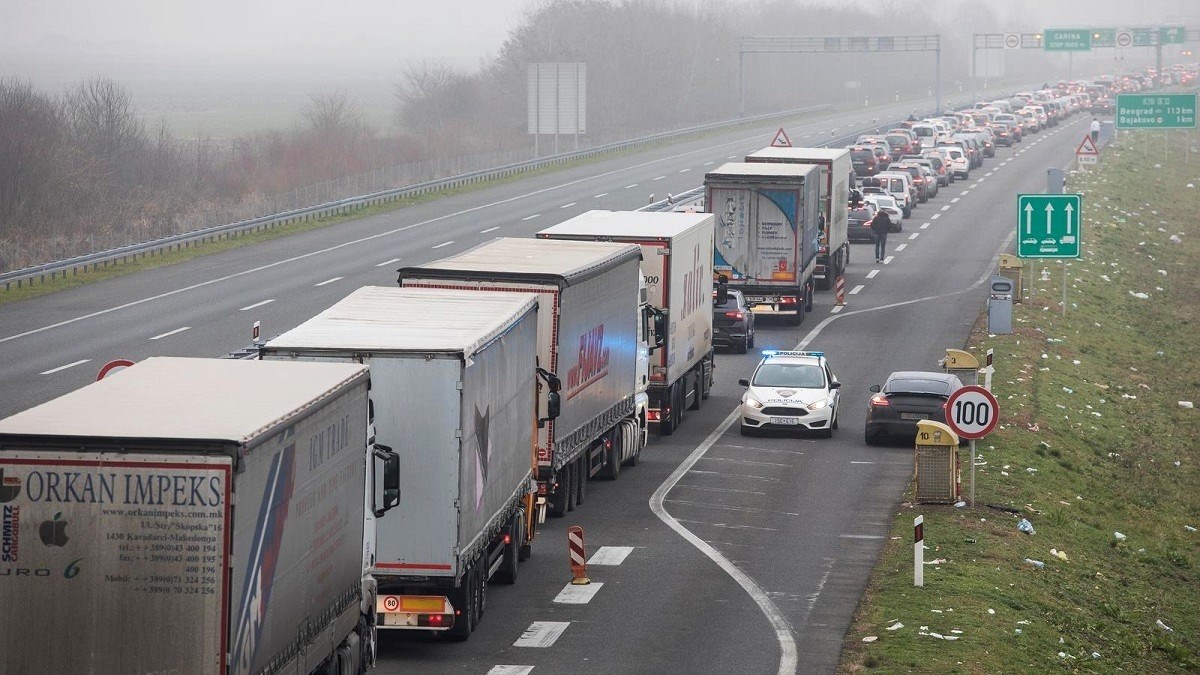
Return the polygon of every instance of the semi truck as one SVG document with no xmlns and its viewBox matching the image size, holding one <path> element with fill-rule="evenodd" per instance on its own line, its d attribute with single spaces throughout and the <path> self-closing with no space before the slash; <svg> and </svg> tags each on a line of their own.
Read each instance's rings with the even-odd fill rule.
<svg viewBox="0 0 1200 675">
<path fill-rule="evenodd" d="M 261 359 L 365 363 L 371 370 L 371 399 L 376 439 L 400 456 L 402 501 L 394 514 L 374 524 L 375 557 L 370 569 L 380 588 L 375 610 L 378 628 L 442 632 L 454 639 L 466 640 L 481 618 L 488 581 L 516 583 L 519 559 L 526 559 L 534 533 L 534 429 L 554 417 L 557 393 L 549 393 L 550 410 L 537 411 L 539 382 L 552 390 L 558 381 L 549 372 L 536 373 L 538 297 L 530 293 L 494 293 L 420 288 L 362 287 L 309 320 L 271 340 L 260 349 Z"/>
<path fill-rule="evenodd" d="M 793 147 L 776 147 L 770 146 L 746 156 L 745 161 L 749 163 L 768 162 L 818 165 L 820 169 L 818 248 L 814 277 L 817 290 L 828 290 L 832 288 L 837 277 L 843 275 L 850 258 L 850 248 L 848 236 L 848 204 L 853 172 L 850 151 L 845 149 Z"/>
<path fill-rule="evenodd" d="M 399 466 L 394 455 L 367 453 L 368 370 L 360 364 L 306 364 L 154 357 L 80 389 L 0 421 L 0 506 L 3 510 L 3 560 L 0 564 L 0 624 L 5 646 L 0 652 L 0 673 L 363 673 L 374 664 L 376 587 L 359 558 L 363 535 L 365 468 L 383 458 L 381 499 L 374 503 L 380 517 L 398 501 Z"/>
<path fill-rule="evenodd" d="M 662 331 L 661 347 L 651 348 L 649 376 L 649 423 L 663 435 L 671 435 L 682 421 L 685 409 L 698 410 L 711 391 L 715 369 L 712 316 L 712 261 L 714 217 L 705 213 L 640 212 L 620 212 L 593 210 L 538 232 L 540 238 L 588 241 L 602 241 L 635 244 L 642 248 L 641 272 L 648 291 L 649 304 L 662 319 L 658 323 Z"/>
<path fill-rule="evenodd" d="M 397 270 L 401 287 L 422 287 L 490 292 L 530 292 L 539 295 L 537 347 L 538 365 L 561 378 L 561 416 L 537 429 L 537 458 L 538 520 L 543 521 L 547 513 L 560 517 L 585 501 L 587 480 L 595 477 L 616 479 L 623 464 L 636 465 L 647 436 L 647 415 L 638 406 L 639 381 L 646 376 L 648 344 L 640 266 L 640 248 L 627 244 L 511 238 L 498 238 L 461 253 L 436 261 Z"/>
<path fill-rule="evenodd" d="M 714 273 L 732 289 L 742 290 L 748 305 L 757 313 L 782 315 L 795 324 L 802 323 L 806 311 L 812 310 L 816 257 L 818 249 L 819 167 L 809 164 L 729 162 L 705 175 L 706 206 L 716 219 Z"/>
</svg>

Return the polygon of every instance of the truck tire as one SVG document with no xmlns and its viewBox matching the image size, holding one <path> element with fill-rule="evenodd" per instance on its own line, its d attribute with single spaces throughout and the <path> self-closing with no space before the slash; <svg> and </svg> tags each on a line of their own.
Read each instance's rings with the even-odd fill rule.
<svg viewBox="0 0 1200 675">
<path fill-rule="evenodd" d="M 804 310 L 807 312 L 812 312 L 814 305 L 814 284 L 811 278 L 810 278 L 805 287 L 805 305 Z"/>
<path fill-rule="evenodd" d="M 707 397 L 704 395 L 705 379 L 703 373 L 704 369 L 703 360 L 695 366 L 693 373 L 695 380 L 694 398 L 688 410 L 700 410 L 702 405 L 702 400 Z"/>
<path fill-rule="evenodd" d="M 466 641 L 475 627 L 478 618 L 476 600 L 478 589 L 476 567 L 473 563 L 467 571 L 462 585 L 451 593 L 450 598 L 455 608 L 460 609 L 461 613 L 455 618 L 455 623 L 446 634 L 450 639 L 459 642 Z"/>
<path fill-rule="evenodd" d="M 629 420 L 626 420 L 621 423 L 621 430 L 623 442 L 628 441 L 636 449 L 624 463 L 625 466 L 630 467 L 636 466 L 639 462 L 640 458 L 641 444 L 641 436 L 639 424 Z"/>
<path fill-rule="evenodd" d="M 558 487 L 548 499 L 548 507 L 549 515 L 559 518 L 564 517 L 568 510 L 568 504 L 569 500 L 568 495 L 572 494 L 573 487 L 572 483 L 570 466 L 564 466 L 559 471 L 556 477 L 558 478 Z"/>
<path fill-rule="evenodd" d="M 623 441 L 623 426 L 619 424 L 610 434 L 611 443 L 609 448 L 605 455 L 605 465 L 597 475 L 600 478 L 607 480 L 616 480 L 619 478 L 621 463 L 621 458 L 624 446 Z"/>
<path fill-rule="evenodd" d="M 660 405 L 659 431 L 661 436 L 669 436 L 673 434 L 676 428 L 674 399 L 675 401 L 675 387 L 669 387 L 666 394 L 662 400 L 667 402 L 667 406 L 671 409 L 669 414 L 662 414 L 662 406 Z"/>
<path fill-rule="evenodd" d="M 360 654 L 358 675 L 365 675 L 370 669 L 374 667 L 378 650 L 378 631 L 374 623 L 369 623 L 365 617 L 360 616 L 357 629 L 360 639 Z"/>
<path fill-rule="evenodd" d="M 516 583 L 518 574 L 519 552 L 524 542 L 523 536 L 524 530 L 522 512 L 518 511 L 513 517 L 508 530 L 510 541 L 505 547 L 502 557 L 502 563 L 495 574 L 496 582 L 507 585 L 512 585 Z"/>
<path fill-rule="evenodd" d="M 577 484 L 580 476 L 579 467 L 580 461 L 576 460 L 566 467 L 566 475 L 569 481 L 569 485 L 564 494 L 566 506 L 566 512 L 570 512 L 574 511 L 577 505 Z"/>
<path fill-rule="evenodd" d="M 577 470 L 576 477 L 576 483 L 575 504 L 580 507 L 585 503 L 589 470 L 587 457 L 586 455 L 576 461 Z"/>
</svg>

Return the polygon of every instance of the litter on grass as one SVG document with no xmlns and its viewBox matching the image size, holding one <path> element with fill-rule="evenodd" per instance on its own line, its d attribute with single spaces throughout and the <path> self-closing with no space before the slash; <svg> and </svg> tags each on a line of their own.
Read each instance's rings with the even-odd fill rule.
<svg viewBox="0 0 1200 675">
<path fill-rule="evenodd" d="M 877 636 L 866 636 L 862 638 L 862 642 L 867 643 L 875 642 L 878 638 Z"/>
<path fill-rule="evenodd" d="M 1022 532 L 1027 534 L 1032 535 L 1036 533 L 1032 524 L 1028 519 L 1022 518 L 1017 524 L 1017 529 Z"/>
<path fill-rule="evenodd" d="M 1118 541 L 1124 541 L 1127 539 L 1126 535 L 1118 531 L 1114 531 L 1114 538 Z"/>
<path fill-rule="evenodd" d="M 884 629 L 890 631 L 895 631 L 903 628 L 905 625 L 898 621 Z"/>
<path fill-rule="evenodd" d="M 1161 619 L 1156 619 L 1156 625 L 1161 629 L 1167 632 L 1174 632 L 1172 628 L 1163 622 L 1162 623 Z"/>
<path fill-rule="evenodd" d="M 1039 569 L 1044 569 L 1045 565 L 1044 561 L 1035 560 L 1030 558 L 1025 558 L 1023 561 L 1034 566 Z"/>
</svg>

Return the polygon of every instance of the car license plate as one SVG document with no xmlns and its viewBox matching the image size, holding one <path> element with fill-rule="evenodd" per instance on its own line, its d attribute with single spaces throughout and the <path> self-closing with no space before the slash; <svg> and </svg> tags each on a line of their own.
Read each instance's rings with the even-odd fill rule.
<svg viewBox="0 0 1200 675">
<path fill-rule="evenodd" d="M 921 420 L 930 418 L 930 414 L 914 413 L 901 413 L 900 418 L 904 420 Z"/>
<path fill-rule="evenodd" d="M 770 424 L 781 425 L 800 425 L 800 420 L 796 418 L 786 417 L 770 417 Z"/>
</svg>

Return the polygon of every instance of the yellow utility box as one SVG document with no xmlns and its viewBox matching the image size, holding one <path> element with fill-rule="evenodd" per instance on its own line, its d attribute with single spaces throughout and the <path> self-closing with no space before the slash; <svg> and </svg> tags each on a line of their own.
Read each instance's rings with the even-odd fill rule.
<svg viewBox="0 0 1200 675">
<path fill-rule="evenodd" d="M 977 373 L 980 366 L 979 360 L 973 355 L 963 350 L 947 348 L 946 357 L 938 362 L 945 372 L 957 375 L 968 384 L 977 383 Z"/>
<path fill-rule="evenodd" d="M 917 431 L 914 456 L 916 481 L 916 502 L 921 503 L 955 503 L 959 497 L 958 462 L 957 450 L 959 438 L 946 424 L 930 420 L 922 420 L 917 423 Z"/>
<path fill-rule="evenodd" d="M 1023 294 L 1023 272 L 1024 266 L 1022 260 L 1016 256 L 1011 254 L 1001 254 L 999 257 L 999 271 L 1001 275 L 1010 278 L 1015 278 L 1015 286 L 1013 294 L 1013 302 L 1022 302 Z"/>
</svg>

